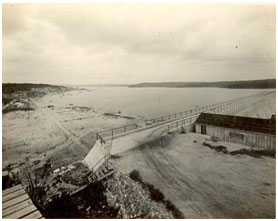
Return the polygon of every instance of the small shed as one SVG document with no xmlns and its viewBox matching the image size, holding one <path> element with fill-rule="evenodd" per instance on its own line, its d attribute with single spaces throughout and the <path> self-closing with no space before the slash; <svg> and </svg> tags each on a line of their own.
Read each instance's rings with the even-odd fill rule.
<svg viewBox="0 0 278 221">
<path fill-rule="evenodd" d="M 258 148 L 266 150 L 276 150 L 276 120 L 274 115 L 269 119 L 265 119 L 245 117 L 228 115 L 224 115 L 207 113 L 201 113 L 195 122 L 196 133 L 209 135 L 217 138 L 223 141 L 238 143 L 246 145 L 251 147 Z"/>
</svg>

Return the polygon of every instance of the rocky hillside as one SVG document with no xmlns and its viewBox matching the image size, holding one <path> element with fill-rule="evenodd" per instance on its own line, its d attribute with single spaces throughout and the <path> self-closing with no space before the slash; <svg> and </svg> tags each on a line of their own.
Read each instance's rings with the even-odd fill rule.
<svg viewBox="0 0 278 221">
<path fill-rule="evenodd" d="M 2 112 L 5 113 L 12 111 L 17 111 L 19 110 L 24 111 L 33 110 L 33 107 L 30 106 L 30 102 L 28 100 L 29 97 L 40 97 L 45 95 L 49 93 L 59 93 L 69 91 L 74 89 L 66 87 L 62 86 L 58 86 L 45 84 L 23 84 L 9 83 L 5 83 L 3 84 L 2 85 Z"/>
<path fill-rule="evenodd" d="M 31 95 L 35 95 L 36 93 L 40 93 L 59 92 L 64 92 L 69 90 L 72 89 L 67 87 L 61 86 L 52 85 L 46 84 L 40 84 L 18 83 L 3 83 L 2 86 L 2 93 L 6 95 L 10 95 L 18 93 L 22 93 L 25 92 Z"/>
</svg>

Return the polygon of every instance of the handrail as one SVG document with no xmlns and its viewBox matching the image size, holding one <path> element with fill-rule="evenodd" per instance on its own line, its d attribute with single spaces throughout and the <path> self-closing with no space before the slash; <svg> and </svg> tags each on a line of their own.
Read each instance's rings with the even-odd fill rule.
<svg viewBox="0 0 278 221">
<path fill-rule="evenodd" d="M 106 153 L 102 158 L 97 161 L 97 163 L 94 163 L 96 164 L 92 167 L 91 171 L 95 172 L 94 169 L 104 158 L 106 162 L 111 156 L 110 153 Z"/>
<path fill-rule="evenodd" d="M 104 133 L 109 131 L 118 129 L 123 128 L 130 126 L 136 125 L 137 127 L 137 123 L 132 123 L 134 124 L 124 125 L 126 126 L 117 127 L 112 129 L 108 129 L 108 130 L 98 132 L 98 135 L 100 133 Z"/>
<path fill-rule="evenodd" d="M 166 121 L 168 116 L 168 119 L 172 117 L 170 116 L 176 116 L 173 118 L 175 119 L 177 118 L 176 115 L 178 115 L 182 116 L 183 113 L 187 114 L 188 112 L 193 113 L 194 110 L 195 112 L 199 110 L 199 111 L 203 109 L 203 110 L 207 108 L 216 106 L 230 104 L 231 102 L 238 101 L 249 98 L 254 96 L 258 96 L 258 94 L 253 94 L 248 96 L 240 98 L 235 98 L 231 100 L 219 102 L 214 104 L 204 106 L 192 109 L 190 109 L 180 112 L 178 112 L 171 114 L 161 116 L 154 118 L 148 119 L 144 122 L 152 121 L 153 122 L 161 120 L 163 121 L 164 117 L 166 117 Z M 261 96 L 266 93 L 262 92 L 264 93 L 259 93 Z M 273 93 L 271 92 L 265 92 L 268 93 Z"/>
<path fill-rule="evenodd" d="M 191 119 L 196 118 L 196 116 L 200 115 L 202 113 L 200 112 L 182 119 L 182 120 L 171 123 L 168 126 L 168 133 L 169 131 L 171 126 L 173 125 L 177 125 L 178 128 L 178 124 L 182 122 L 184 127 L 185 123 L 185 121 L 190 120 L 190 124 L 191 123 Z M 209 112 L 214 111 L 215 114 L 215 110 L 220 109 L 224 107 L 224 108 L 228 106 L 231 106 L 239 102 L 232 102 L 234 103 L 230 103 L 227 105 L 218 107 L 210 109 L 206 111 L 203 112 Z M 251 102 L 249 101 L 251 100 L 246 100 L 248 101 L 243 103 L 245 104 Z M 246 98 L 251 97 L 249 96 L 247 97 L 243 97 Z M 252 94 L 251 98 L 253 96 Z"/>
<path fill-rule="evenodd" d="M 201 110 L 206 111 L 210 111 L 215 110 L 219 108 L 225 107 L 233 104 L 241 102 L 247 99 L 248 99 L 248 103 L 251 97 L 256 97 L 256 98 L 273 93 L 273 91 L 269 92 L 263 92 L 255 94 L 250 95 L 245 97 L 231 99 L 231 100 L 219 102 L 217 103 L 205 106 L 187 110 L 182 112 L 178 112 L 173 114 L 166 115 L 151 119 L 145 121 L 147 126 L 147 121 L 151 121 L 155 122 L 160 120 L 161 121 L 173 120 L 177 119 L 182 118 L 181 122 L 185 117 L 190 117 L 187 119 L 190 119 L 201 113 Z M 131 126 L 135 126 L 135 128 L 130 129 L 129 131 L 137 129 L 138 127 L 137 123 L 133 123 L 133 124 L 126 125 L 121 127 L 119 127 L 104 131 L 101 131 L 97 133 L 97 140 L 100 139 L 101 143 L 106 143 L 105 139 L 100 135 L 102 134 L 111 131 L 112 140 L 114 137 L 114 131 L 120 129 L 125 128 L 124 132 L 126 132 L 127 130 L 126 129 Z M 163 120 L 165 116 L 169 118 L 164 120 Z M 186 114 L 183 118 L 182 115 L 184 113 L 186 113 Z M 171 119 L 171 116 L 175 116 L 176 117 Z M 192 115 L 186 116 L 188 115 L 187 113 L 189 113 Z M 180 117 L 177 117 L 178 114 L 180 114 Z"/>
<path fill-rule="evenodd" d="M 106 142 L 99 134 L 98 132 L 96 135 L 96 140 L 100 139 L 100 143 L 101 145 L 106 143 Z"/>
<path fill-rule="evenodd" d="M 139 128 L 138 127 L 137 123 L 132 123 L 134 124 L 125 125 L 120 127 L 114 128 L 108 130 L 102 131 L 97 133 L 97 140 L 99 137 L 102 141 L 103 142 L 105 143 L 105 141 L 103 137 L 100 135 L 108 132 L 112 133 L 109 135 L 111 135 L 113 140 L 114 135 L 114 131 L 121 129 L 125 129 L 124 130 L 125 133 L 129 127 L 132 127 L 132 129 L 129 129 L 129 131 L 135 129 Z"/>
</svg>

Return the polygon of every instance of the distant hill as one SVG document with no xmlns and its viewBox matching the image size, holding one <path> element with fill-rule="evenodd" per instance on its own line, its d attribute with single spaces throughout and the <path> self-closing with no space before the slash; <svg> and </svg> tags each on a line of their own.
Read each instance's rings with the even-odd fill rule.
<svg viewBox="0 0 278 221">
<path fill-rule="evenodd" d="M 60 86 L 45 84 L 40 84 L 22 83 L 3 83 L 2 86 L 2 93 L 5 94 L 11 94 L 15 92 L 31 91 L 34 90 L 44 89 L 56 91 L 67 91 L 71 88 L 63 87 L 65 86 Z"/>
<path fill-rule="evenodd" d="M 131 85 L 129 84 L 80 84 L 78 85 L 71 85 L 69 86 L 82 87 L 127 87 Z"/>
<path fill-rule="evenodd" d="M 241 81 L 231 81 L 211 82 L 167 82 L 147 83 L 142 83 L 130 85 L 129 87 L 180 87 L 209 87 L 224 88 L 245 89 L 261 89 L 272 88 L 276 88 L 276 79 L 267 79 L 263 80 L 259 80 Z"/>
</svg>

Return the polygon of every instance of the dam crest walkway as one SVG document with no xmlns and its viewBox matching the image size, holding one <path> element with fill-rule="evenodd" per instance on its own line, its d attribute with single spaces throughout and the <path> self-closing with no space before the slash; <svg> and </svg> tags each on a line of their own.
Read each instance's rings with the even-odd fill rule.
<svg viewBox="0 0 278 221">
<path fill-rule="evenodd" d="M 190 130 L 195 121 L 202 112 L 209 113 L 219 113 L 231 110 L 232 109 L 248 107 L 252 102 L 258 102 L 264 99 L 268 96 L 272 96 L 275 92 L 272 91 L 268 92 L 263 92 L 244 97 L 238 98 L 201 107 L 198 107 L 180 112 L 151 119 L 146 120 L 141 124 L 136 123 L 112 129 L 105 131 L 97 132 L 97 141 L 85 158 L 84 163 L 89 166 L 90 169 L 94 171 L 98 169 L 109 157 L 119 154 L 135 147 L 151 141 L 183 127 L 186 131 Z"/>
</svg>

